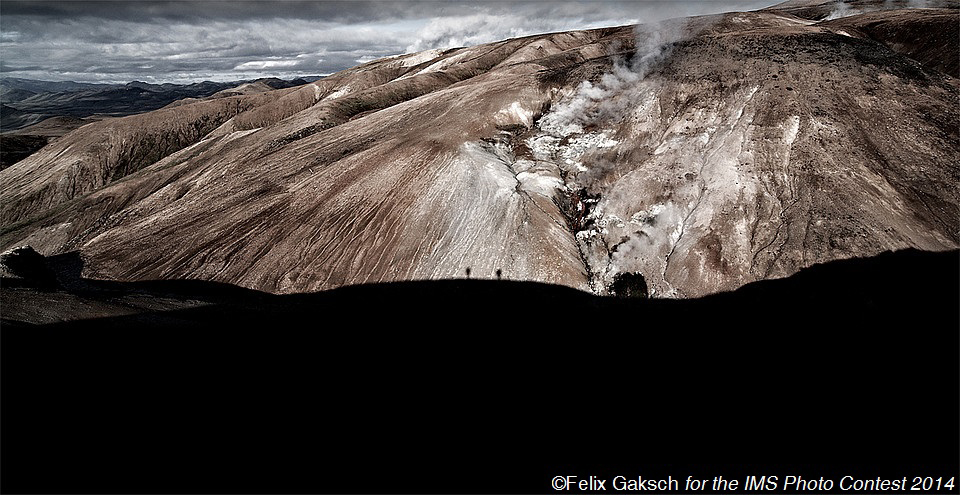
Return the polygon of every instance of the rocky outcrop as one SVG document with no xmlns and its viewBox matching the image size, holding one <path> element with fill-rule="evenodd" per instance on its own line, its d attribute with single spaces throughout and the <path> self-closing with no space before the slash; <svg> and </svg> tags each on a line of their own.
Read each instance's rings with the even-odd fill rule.
<svg viewBox="0 0 960 495">
<path fill-rule="evenodd" d="M 0 277 L 4 281 L 3 285 L 8 287 L 12 285 L 24 285 L 32 287 L 49 288 L 56 287 L 57 283 L 55 275 L 46 262 L 44 256 L 38 253 L 30 246 L 19 246 L 0 253 Z"/>
</svg>

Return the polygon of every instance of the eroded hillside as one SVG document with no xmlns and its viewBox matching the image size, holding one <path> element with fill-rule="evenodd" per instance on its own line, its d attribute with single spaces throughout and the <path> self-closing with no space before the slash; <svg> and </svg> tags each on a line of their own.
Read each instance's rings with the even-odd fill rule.
<svg viewBox="0 0 960 495">
<path fill-rule="evenodd" d="M 669 21 L 659 24 L 541 35 L 460 49 L 430 51 L 371 62 L 300 87 L 191 103 L 140 115 L 86 125 L 25 160 L 1 172 L 2 248 L 27 244 L 48 255 L 80 250 L 88 277 L 124 280 L 195 278 L 281 293 L 309 291 L 368 282 L 470 277 L 544 281 L 604 293 L 620 272 L 642 273 L 654 294 L 684 297 L 731 289 L 752 281 L 789 275 L 814 263 L 904 248 L 943 250 L 960 246 L 959 85 L 945 56 L 957 61 L 957 46 L 926 26 L 959 19 L 955 9 L 896 10 L 895 23 L 875 12 L 822 22 L 774 10 Z"/>
</svg>

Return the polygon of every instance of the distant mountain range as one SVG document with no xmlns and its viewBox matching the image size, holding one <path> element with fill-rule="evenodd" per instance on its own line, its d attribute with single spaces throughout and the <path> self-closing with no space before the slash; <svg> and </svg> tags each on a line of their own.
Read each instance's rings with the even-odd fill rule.
<svg viewBox="0 0 960 495">
<path fill-rule="evenodd" d="M 2 77 L 0 80 L 0 101 L 6 102 L 11 101 L 20 101 L 11 99 L 9 93 L 14 92 L 21 92 L 28 93 L 26 97 L 40 93 L 51 92 L 61 92 L 76 91 L 92 89 L 101 89 L 117 85 L 112 84 L 90 83 L 85 83 L 70 81 L 48 81 L 9 77 Z"/>
<path fill-rule="evenodd" d="M 293 87 L 317 80 L 318 76 L 289 81 L 273 78 L 226 82 L 205 81 L 191 84 L 153 84 L 137 81 L 124 84 L 104 84 L 44 81 L 9 77 L 0 78 L 0 129 L 4 132 L 23 128 L 53 116 L 87 117 L 95 115 L 110 116 L 125 116 L 155 110 L 185 98 L 203 98 L 247 84 L 258 83 L 267 90 Z"/>
<path fill-rule="evenodd" d="M 183 85 L 170 83 L 154 84 L 138 81 L 122 84 L 103 84 L 47 81 L 8 77 L 0 78 L 0 140 L 0 170 L 22 160 L 55 139 L 81 126 L 105 117 L 127 116 L 151 111 L 176 103 L 188 103 L 202 99 L 254 94 L 302 85 L 318 80 L 321 76 L 312 76 L 288 81 L 276 78 L 226 82 L 207 81 Z"/>
</svg>

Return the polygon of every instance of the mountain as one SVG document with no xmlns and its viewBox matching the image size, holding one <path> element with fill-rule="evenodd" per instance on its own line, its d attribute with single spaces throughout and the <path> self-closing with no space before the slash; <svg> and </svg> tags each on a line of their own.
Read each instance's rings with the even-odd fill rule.
<svg viewBox="0 0 960 495">
<path fill-rule="evenodd" d="M 81 83 L 70 81 L 46 81 L 3 76 L 0 80 L 0 95 L 17 94 L 28 95 L 33 95 L 41 93 L 49 93 L 70 92 L 82 90 L 103 89 L 112 86 L 108 84 L 88 83 Z"/>
<path fill-rule="evenodd" d="M 9 77 L 1 77 L 0 82 L 0 100 L 4 104 L 0 108 L 0 131 L 5 133 L 33 125 L 49 117 L 64 115 L 84 117 L 100 112 L 83 106 L 86 100 L 92 99 L 106 105 L 104 110 L 117 102 L 104 103 L 107 99 L 90 96 L 112 91 L 117 85 L 86 83 L 79 83 L 71 81 L 46 81 Z"/>
<path fill-rule="evenodd" d="M 0 102 L 5 103 L 16 102 L 36 95 L 37 93 L 28 90 L 16 88 L 11 88 L 9 89 L 1 85 L 2 90 L 0 93 Z"/>
<path fill-rule="evenodd" d="M 12 131 L 0 134 L 0 169 L 5 168 L 27 157 L 56 139 L 85 124 L 99 120 L 95 118 L 84 119 L 75 117 L 50 117 L 28 126 Z M 6 106 L 3 111 L 7 111 Z"/>
<path fill-rule="evenodd" d="M 36 123 L 43 119 L 45 116 L 22 111 L 5 104 L 0 104 L 0 122 L 2 122 L 2 128 L 22 128 Z"/>
<path fill-rule="evenodd" d="M 245 94 L 252 94 L 307 84 L 305 79 L 287 81 L 276 78 L 266 78 L 253 81 L 221 83 L 207 82 L 183 85 L 165 83 L 160 85 L 136 81 L 121 85 L 87 84 L 68 82 L 62 83 L 12 78 L 4 78 L 0 84 L 4 104 L 0 110 L 0 126 L 4 131 L 0 138 L 0 169 L 24 159 L 52 141 L 83 124 L 109 116 L 119 116 L 140 113 L 168 106 L 178 106 L 203 99 Z"/>
<path fill-rule="evenodd" d="M 273 293 L 308 292 L 358 284 L 471 277 L 539 282 L 606 294 L 630 277 L 656 297 L 694 297 L 731 290 L 755 281 L 785 277 L 819 263 L 905 249 L 944 251 L 960 247 L 960 130 L 960 84 L 954 74 L 958 45 L 939 28 L 960 22 L 958 8 L 880 10 L 820 21 L 788 2 L 781 8 L 672 20 L 660 23 L 538 35 L 470 47 L 427 51 L 373 61 L 302 86 L 191 102 L 142 114 L 85 125 L 0 173 L 0 249 L 29 244 L 46 256 L 78 251 L 87 277 L 120 281 L 193 279 L 232 284 Z"/>
<path fill-rule="evenodd" d="M 291 82 L 270 78 L 251 81 L 215 82 L 207 81 L 189 84 L 154 84 L 137 81 L 124 84 L 100 84 L 40 81 L 16 78 L 2 78 L 0 82 L 0 94 L 5 105 L 0 122 L 0 127 L 5 131 L 15 130 L 53 116 L 87 117 L 92 115 L 123 116 L 155 110 L 179 100 L 205 98 L 222 91 L 228 91 L 239 86 L 255 84 L 272 89 L 285 88 L 307 83 L 302 80 Z M 23 114 L 36 116 L 29 120 L 22 118 Z"/>
<path fill-rule="evenodd" d="M 942 8 L 953 9 L 960 8 L 960 2 L 955 0 L 807 0 L 787 0 L 763 10 L 774 12 L 780 12 L 815 21 L 830 20 L 866 13 L 879 12 L 888 12 L 903 9 L 919 9 Z"/>
</svg>

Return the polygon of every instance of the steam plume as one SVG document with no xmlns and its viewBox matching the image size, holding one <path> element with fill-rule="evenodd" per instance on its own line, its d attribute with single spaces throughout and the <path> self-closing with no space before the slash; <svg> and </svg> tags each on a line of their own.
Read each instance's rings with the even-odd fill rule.
<svg viewBox="0 0 960 495">
<path fill-rule="evenodd" d="M 541 129 L 557 136 L 564 136 L 576 133 L 582 133 L 585 126 L 618 121 L 624 117 L 626 112 L 639 97 L 642 90 L 638 85 L 670 55 L 676 43 L 690 34 L 686 23 L 664 22 L 653 26 L 641 25 L 636 29 L 635 44 L 635 54 L 630 62 L 619 59 L 615 61 L 611 71 L 603 75 L 596 84 L 585 80 L 578 86 L 573 95 L 554 108 L 552 112 L 541 119 Z"/>
<path fill-rule="evenodd" d="M 567 171 L 566 180 L 569 190 L 586 189 L 590 194 L 604 195 L 603 180 L 617 166 L 600 149 L 611 140 L 606 131 L 595 131 L 619 123 L 634 111 L 651 90 L 651 79 L 670 56 L 679 42 L 692 36 L 707 26 L 701 22 L 697 30 L 688 20 L 673 20 L 650 25 L 638 25 L 634 36 L 635 49 L 632 56 L 616 59 L 611 70 L 594 82 L 584 81 L 540 120 L 541 142 L 553 143 L 554 155 L 561 169 Z M 642 253 L 650 253 L 649 244 L 675 243 L 676 238 L 665 239 L 656 229 L 644 229 L 644 218 L 624 220 L 606 211 L 602 196 L 588 217 L 592 227 L 577 233 L 577 238 L 592 276 L 593 290 L 604 294 L 609 284 L 618 273 L 640 271 Z M 657 212 L 653 214 L 672 218 L 681 216 L 679 211 Z M 582 143 L 591 143 L 592 148 L 583 149 Z"/>
</svg>

